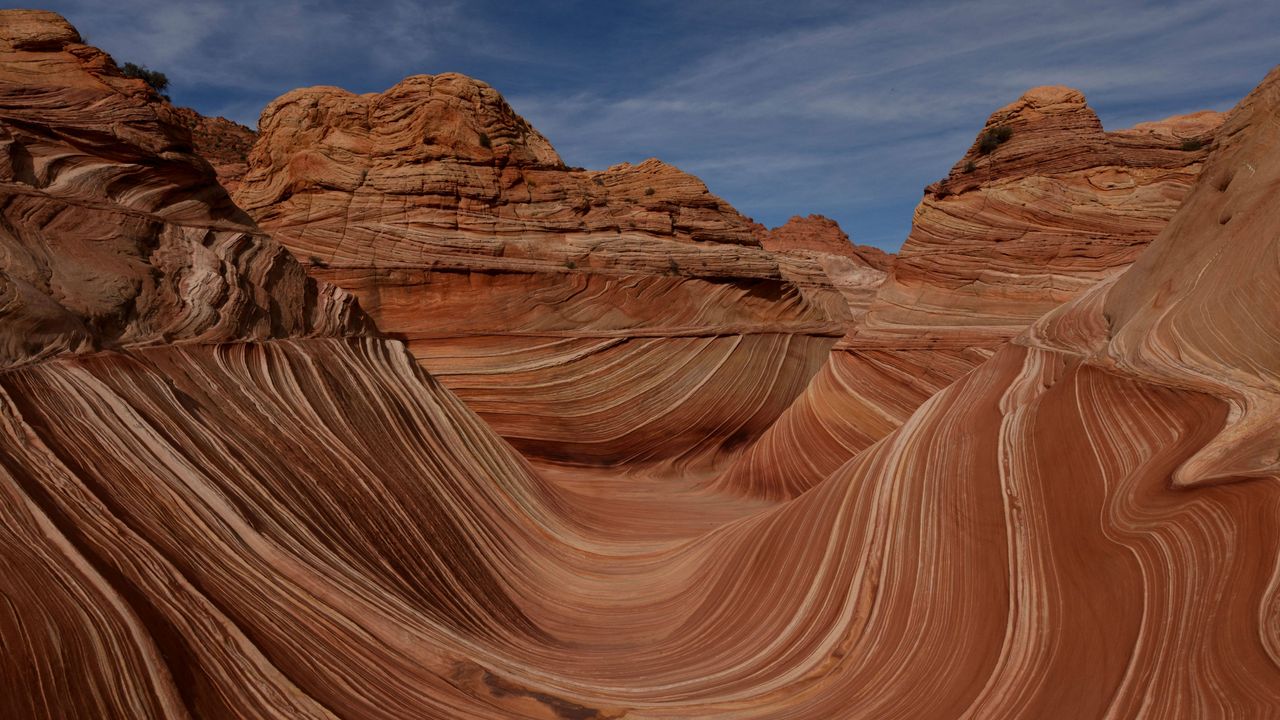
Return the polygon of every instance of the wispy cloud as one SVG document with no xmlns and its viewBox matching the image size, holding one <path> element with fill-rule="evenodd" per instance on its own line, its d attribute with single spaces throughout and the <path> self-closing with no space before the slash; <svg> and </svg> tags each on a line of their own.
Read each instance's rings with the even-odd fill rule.
<svg viewBox="0 0 1280 720">
<path fill-rule="evenodd" d="M 165 2 L 158 0 L 56 0 L 52 3 L 96 43 L 124 60 L 142 62 L 170 74 L 176 101 L 252 124 L 265 102 L 299 85 L 333 84 L 361 92 L 384 89 L 407 74 L 454 70 L 480 77 L 504 91 L 516 109 L 547 134 L 570 164 L 598 167 L 657 155 L 695 174 L 744 212 L 773 225 L 796 213 L 821 212 L 836 218 L 857 240 L 895 247 L 905 237 L 921 188 L 946 172 L 990 112 L 1037 84 L 1067 84 L 1082 89 L 1109 128 L 1208 107 L 1223 110 L 1250 89 L 1280 57 L 1280 5 L 1240 0 L 1123 1 L 1039 4 L 1010 0 L 877 4 L 822 0 L 765 1 L 638 0 L 627 4 L 572 0 L 518 3 L 495 0 L 379 0 L 358 4 L 332 0 Z"/>
</svg>

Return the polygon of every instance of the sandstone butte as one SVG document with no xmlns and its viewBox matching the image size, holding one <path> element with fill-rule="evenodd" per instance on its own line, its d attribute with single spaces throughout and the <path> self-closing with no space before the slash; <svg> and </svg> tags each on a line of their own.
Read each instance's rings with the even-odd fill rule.
<svg viewBox="0 0 1280 720">
<path fill-rule="evenodd" d="M 1280 706 L 1280 436 L 1280 208 L 1280 69 L 1227 114 L 1162 226 L 1092 285 L 1012 330 L 1014 311 L 988 304 L 983 325 L 937 341 L 972 357 L 971 368 L 796 498 L 647 493 L 656 480 L 592 497 L 523 455 L 333 284 L 307 278 L 278 241 L 230 203 L 211 166 L 193 153 L 189 125 L 51 12 L 0 12 L 0 219 L 4 369 L 0 377 L 0 716 L 79 718 L 694 718 L 1264 718 Z M 908 326 L 873 318 L 892 287 L 945 287 L 940 270 L 894 269 L 864 322 L 837 319 L 830 289 L 784 277 L 785 265 L 748 239 L 694 240 L 673 229 L 670 238 L 633 238 L 640 259 L 587 252 L 578 263 L 640 277 L 651 241 L 727 263 L 733 246 L 760 275 L 759 314 L 794 335 L 807 322 L 839 323 L 852 347 L 861 333 Z M 520 230 L 509 262 L 542 264 L 554 255 Z M 729 302 L 751 275 L 725 266 L 718 282 Z M 745 362 L 741 382 L 769 385 L 774 366 Z M 944 336 L 935 299 L 911 322 Z M 916 231 L 928 210 L 1002 184 L 925 199 Z M 358 260 L 359 241 L 324 261 Z M 601 207 L 634 213 L 612 194 Z M 544 245 L 577 246 L 548 232 Z M 667 328 L 655 310 L 639 319 Z"/>
<path fill-rule="evenodd" d="M 567 168 L 545 137 L 516 114 L 493 87 L 460 75 L 412 76 L 383 93 L 356 95 L 331 86 L 294 90 L 268 105 L 235 200 L 268 232 L 309 264 L 312 275 L 352 292 L 382 331 L 404 340 L 420 364 L 530 459 L 578 467 L 610 467 L 688 477 L 704 475 L 761 434 L 804 388 L 850 320 L 850 309 L 821 263 L 853 265 L 846 257 L 770 253 L 761 247 L 756 227 L 692 176 L 655 159 L 596 172 Z M 841 283 L 879 283 L 884 274 L 858 264 Z"/>
<path fill-rule="evenodd" d="M 720 488 L 761 497 L 792 497 L 821 482 L 842 465 L 905 421 L 923 402 L 972 369 L 1044 313 L 1124 270 L 1167 224 L 1198 176 L 1223 115 L 1206 111 L 1107 133 L 1079 91 L 1062 87 L 1038 87 L 992 114 L 969 150 L 944 179 L 928 187 L 914 215 L 912 230 L 882 284 L 863 284 L 865 296 L 853 302 L 857 320 L 802 395 L 733 466 L 712 481 Z M 993 148 L 983 146 L 983 137 L 995 137 L 1000 127 L 1009 134 Z"/>
</svg>

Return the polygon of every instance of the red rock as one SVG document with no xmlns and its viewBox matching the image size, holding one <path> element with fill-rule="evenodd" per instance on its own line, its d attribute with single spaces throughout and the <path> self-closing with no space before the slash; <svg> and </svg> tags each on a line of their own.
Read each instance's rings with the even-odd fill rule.
<svg viewBox="0 0 1280 720">
<path fill-rule="evenodd" d="M 0 313 L 9 331 L 0 334 L 0 367 L 57 354 L 185 341 L 222 342 L 291 336 L 362 334 L 367 325 L 349 294 L 310 279 L 288 253 L 263 234 L 218 185 L 207 163 L 191 151 L 191 139 L 168 104 L 160 101 L 141 81 L 123 78 L 108 55 L 81 43 L 76 30 L 52 12 L 8 12 L 0 36 L 0 212 L 5 262 L 0 279 Z"/>
<path fill-rule="evenodd" d="M 757 437 L 803 388 L 843 329 L 849 310 L 818 261 L 806 258 L 781 260 L 758 246 L 751 223 L 691 176 L 655 159 L 594 172 L 566 168 L 547 140 L 513 111 L 493 88 L 459 74 L 410 77 L 382 94 L 358 95 L 327 87 L 296 90 L 273 102 L 262 114 L 261 135 L 236 198 L 262 227 L 311 264 L 312 274 L 353 292 L 383 330 L 406 340 L 420 363 L 522 451 L 532 458 L 593 465 L 713 461 Z M 759 372 L 772 381 L 742 389 L 741 377 Z"/>
<path fill-rule="evenodd" d="M 1183 206 L 1135 263 L 1034 322 L 971 369 L 829 475 L 786 502 L 765 502 L 645 481 L 622 467 L 574 485 L 572 467 L 532 467 L 395 342 L 370 335 L 354 307 L 327 329 L 283 321 L 303 308 L 338 305 L 339 292 L 299 295 L 277 279 L 294 267 L 265 234 L 227 208 L 208 165 L 190 156 L 145 90 L 111 83 L 110 66 L 53 13 L 0 12 L 1 270 L 27 278 L 36 256 L 47 278 L 81 271 L 76 282 L 24 285 L 25 305 L 7 305 L 0 336 L 18 348 L 25 333 L 55 338 L 56 317 L 94 320 L 87 306 L 120 296 L 103 288 L 171 277 L 169 257 L 235 237 L 236 252 L 212 252 L 212 280 L 178 282 L 163 313 L 142 303 L 119 327 L 186 318 L 172 334 L 87 352 L 42 340 L 5 359 L 0 396 L 0 717 L 607 718 L 635 717 L 918 718 L 1268 717 L 1280 703 L 1277 475 L 1280 356 L 1280 218 L 1273 198 L 1280 183 L 1280 69 L 1229 114 Z M 139 223 L 178 228 L 148 251 L 120 251 L 85 272 L 85 240 L 135 232 Z M 887 379 L 865 387 L 886 397 L 901 377 L 938 369 L 898 364 L 945 356 L 912 350 L 848 352 Z M 707 313 L 801 303 L 801 294 L 745 299 L 737 275 L 730 292 L 699 307 Z M 737 392 L 778 382 L 761 352 L 737 368 Z M 235 302 L 238 293 L 270 311 L 269 332 L 255 335 Z M 652 349 L 669 363 L 695 362 L 666 337 Z M 842 389 L 811 386 L 808 396 L 843 404 Z M 576 295 L 539 310 L 575 313 Z"/>
<path fill-rule="evenodd" d="M 853 244 L 835 221 L 820 215 L 812 214 L 806 217 L 794 216 L 785 224 L 769 231 L 760 226 L 758 233 L 762 246 L 773 252 L 807 250 L 845 256 L 882 272 L 888 272 L 892 264 L 893 255 L 875 247 Z"/>
<path fill-rule="evenodd" d="M 1126 268 L 1168 223 L 1199 173 L 1223 115 L 1204 112 L 1106 133 L 1079 91 L 1060 87 L 1033 88 L 1017 101 L 993 113 L 972 146 L 944 180 L 930 186 L 915 214 L 912 230 L 884 282 L 874 286 L 874 296 L 854 303 L 857 318 L 813 383 L 734 467 L 714 480 L 714 486 L 762 497 L 789 497 L 808 489 L 907 419 L 919 404 L 973 368 L 1040 316 Z M 1009 128 L 1010 136 L 987 153 L 981 139 L 998 128 Z M 1203 143 L 1185 150 L 1188 139 Z"/>
<path fill-rule="evenodd" d="M 234 193 L 248 168 L 247 159 L 258 135 L 249 128 L 222 117 L 206 117 L 189 108 L 177 107 L 175 111 L 176 119 L 190 132 L 195 153 L 208 160 L 215 170 L 219 183 L 230 193 Z"/>
</svg>

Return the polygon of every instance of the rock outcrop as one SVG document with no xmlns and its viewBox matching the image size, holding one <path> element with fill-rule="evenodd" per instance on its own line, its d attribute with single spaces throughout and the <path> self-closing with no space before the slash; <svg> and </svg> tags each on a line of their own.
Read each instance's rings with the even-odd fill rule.
<svg viewBox="0 0 1280 720">
<path fill-rule="evenodd" d="M 1041 315 L 1125 269 L 1165 226 L 1198 176 L 1223 116 L 1204 111 L 1107 133 L 1078 90 L 1042 86 L 994 113 L 971 147 L 946 178 L 930 186 L 915 213 L 912 230 L 883 283 L 875 286 L 874 297 L 856 300 L 858 321 L 833 349 L 830 360 L 801 397 L 733 468 L 713 481 L 719 487 L 764 497 L 789 497 L 808 489 L 901 423 L 927 399 L 970 370 Z"/>
<path fill-rule="evenodd" d="M 310 264 L 311 274 L 353 292 L 383 330 L 405 340 L 420 363 L 530 458 L 590 465 L 714 462 L 758 436 L 805 386 L 844 327 L 849 309 L 815 261 L 784 262 L 760 247 L 751 223 L 689 175 L 655 159 L 592 172 L 567 168 L 546 139 L 515 113 L 493 88 L 462 75 L 412 76 L 384 93 L 360 96 L 326 87 L 295 90 L 272 103 L 262 115 L 258 142 L 236 198 L 260 225 Z M 768 377 L 772 380 L 742 388 L 743 376 Z"/>
<path fill-rule="evenodd" d="M 0 239 L 5 264 L 0 269 L 0 315 L 7 329 L 0 339 L 0 367 L 65 353 L 162 343 L 258 340 L 287 336 L 362 334 L 367 329 L 351 295 L 316 281 L 282 248 L 263 235 L 217 184 L 170 105 L 157 99 L 142 81 L 124 78 L 107 55 L 82 43 L 74 28 L 50 13 L 8 13 L 0 37 L 4 68 L 0 80 Z"/>
<path fill-rule="evenodd" d="M 219 182 L 229 193 L 234 193 L 248 168 L 248 155 L 257 139 L 256 133 L 249 128 L 222 117 L 207 117 L 190 108 L 179 107 L 175 109 L 176 118 L 190 133 L 194 151 L 213 166 Z"/>
<path fill-rule="evenodd" d="M 898 346 L 988 349 L 1016 335 L 1037 317 L 1128 266 L 1163 228 L 1185 197 L 1211 147 L 1221 114 L 1205 112 L 1107 133 L 1078 91 L 1057 86 L 1029 90 L 1022 98 L 993 114 L 973 145 L 945 179 L 927 188 L 889 282 L 882 289 L 855 341 L 858 346 Z M 983 146 L 1003 130 L 1010 134 L 987 151 Z"/>
<path fill-rule="evenodd" d="M 850 313 L 845 330 L 850 333 L 861 320 L 892 265 L 894 256 L 877 248 L 853 244 L 835 221 L 819 215 L 811 215 L 806 217 L 794 216 L 785 224 L 772 230 L 756 225 L 756 235 L 764 248 L 778 257 L 785 274 L 799 284 L 818 288 L 833 285 L 844 298 Z"/>
<path fill-rule="evenodd" d="M 894 256 L 876 247 L 854 244 L 834 220 L 821 215 L 811 214 L 807 216 L 794 216 L 784 225 L 768 230 L 757 224 L 757 235 L 765 249 L 775 252 L 808 251 L 844 256 L 881 272 L 889 272 Z"/>
</svg>

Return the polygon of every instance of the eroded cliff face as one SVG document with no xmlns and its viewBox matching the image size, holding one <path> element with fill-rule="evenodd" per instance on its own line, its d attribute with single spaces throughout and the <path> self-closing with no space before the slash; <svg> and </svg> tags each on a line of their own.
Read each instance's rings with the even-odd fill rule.
<svg viewBox="0 0 1280 720">
<path fill-rule="evenodd" d="M 0 341 L 0 367 L 60 354 L 161 343 L 257 340 L 286 336 L 363 334 L 367 329 L 351 295 L 310 278 L 285 250 L 261 233 L 214 179 L 207 163 L 193 152 L 190 138 L 168 104 L 159 101 L 141 81 L 123 78 L 108 55 L 82 44 L 74 28 L 49 13 L 8 13 L 0 37 L 3 66 L 0 81 L 0 241 L 5 257 L 0 273 L 0 314 L 7 329 Z"/>
<path fill-rule="evenodd" d="M 859 320 L 833 349 L 830 360 L 797 401 L 716 485 L 761 497 L 788 497 L 808 489 L 901 423 L 926 400 L 970 370 L 1041 315 L 1127 268 L 1169 221 L 1200 172 L 1223 115 L 1206 111 L 1107 133 L 1079 91 L 1062 87 L 1039 87 L 991 115 L 971 147 L 946 178 L 930 186 L 915 213 L 912 230 L 886 278 L 860 306 Z"/>
<path fill-rule="evenodd" d="M 911 412 L 873 444 L 794 499 L 768 503 L 731 494 L 645 494 L 652 485 L 620 482 L 613 493 L 576 494 L 522 457 L 394 341 L 375 337 L 341 292 L 316 284 L 316 307 L 345 307 L 345 320 L 330 325 L 239 322 L 160 337 L 89 331 L 101 349 L 45 341 L 0 370 L 0 717 L 537 718 L 710 717 L 799 718 L 1259 718 L 1280 707 L 1280 507 L 1273 426 L 1280 406 L 1280 217 L 1274 199 L 1280 183 L 1280 70 L 1230 113 L 1185 203 L 1136 263 L 1036 321 Z M 220 278 L 279 250 L 217 193 L 211 168 L 172 148 L 149 95 L 115 77 L 55 14 L 0 12 L 0 125 L 45 169 L 4 179 L 4 193 L 25 199 L 28 217 L 50 214 L 13 238 L 61 238 L 56 212 L 75 204 L 100 234 L 140 217 L 210 234 L 240 232 L 243 261 L 216 254 Z M 258 318 L 200 282 L 178 282 L 181 316 Z M 6 339 L 61 325 L 34 302 L 9 308 L 0 327 Z M 122 180 L 62 195 L 76 174 L 37 188 L 59 152 L 84 171 Z M 287 316 L 298 297 L 248 271 L 243 291 Z M 103 267 L 102 277 L 167 276 L 162 252 Z M 55 153 L 52 140 L 130 116 Z M 63 292 L 33 283 L 27 294 L 61 307 Z M 36 100 L 47 109 L 43 126 L 18 111 Z M 764 382 L 769 366 L 745 366 L 745 381 Z M 23 267 L 24 255 L 8 250 L 0 268 Z M 49 261 L 51 276 L 84 263 Z"/>
<path fill-rule="evenodd" d="M 594 465 L 714 462 L 758 436 L 800 391 L 821 363 L 830 344 L 844 332 L 849 308 L 816 261 L 802 258 L 785 263 L 760 247 L 751 224 L 693 177 L 656 160 L 591 172 L 566 168 L 547 140 L 514 112 L 494 89 L 468 77 L 448 74 L 410 77 L 384 93 L 359 96 L 331 87 L 297 90 L 273 102 L 262 114 L 261 135 L 236 198 L 258 223 L 310 264 L 312 274 L 353 292 L 384 331 L 405 339 L 420 362 L 530 458 Z M 743 385 L 745 377 L 770 379 Z"/>
</svg>

